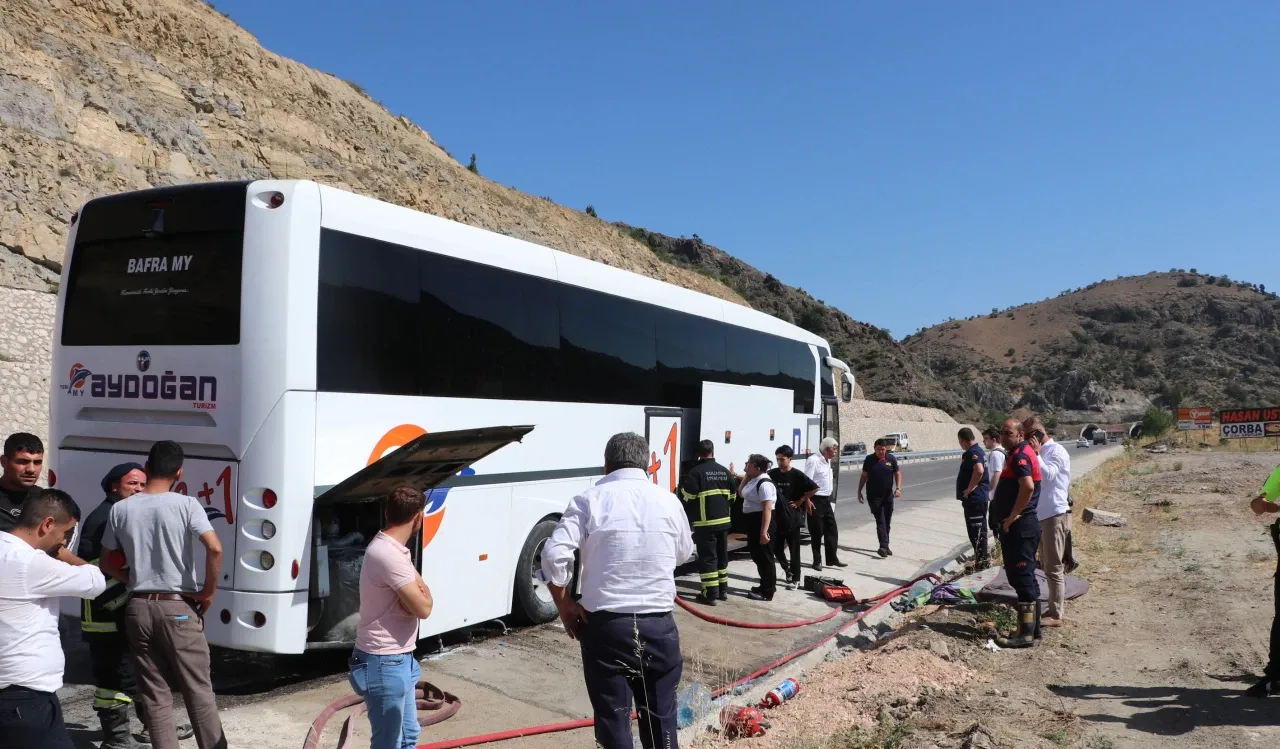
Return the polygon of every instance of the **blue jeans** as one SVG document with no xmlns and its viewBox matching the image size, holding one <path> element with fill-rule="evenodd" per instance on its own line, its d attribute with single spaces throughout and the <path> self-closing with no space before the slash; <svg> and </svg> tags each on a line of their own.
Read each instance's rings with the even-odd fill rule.
<svg viewBox="0 0 1280 749">
<path fill-rule="evenodd" d="M 420 666 L 412 652 L 393 655 L 374 655 L 355 649 L 349 662 L 350 671 L 349 680 L 355 692 L 365 699 L 372 732 L 371 749 L 413 749 L 416 745 L 420 728 L 418 721 L 415 688 L 421 676 Z"/>
</svg>

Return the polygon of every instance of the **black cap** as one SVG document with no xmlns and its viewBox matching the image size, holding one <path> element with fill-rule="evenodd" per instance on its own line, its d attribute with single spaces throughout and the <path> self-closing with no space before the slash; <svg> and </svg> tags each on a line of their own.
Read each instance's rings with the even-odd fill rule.
<svg viewBox="0 0 1280 749">
<path fill-rule="evenodd" d="M 102 480 L 101 485 L 104 492 L 108 495 L 112 493 L 111 484 L 121 479 L 132 470 L 136 469 L 140 471 L 145 471 L 143 466 L 135 462 L 130 462 L 117 465 L 110 470 Z"/>
</svg>

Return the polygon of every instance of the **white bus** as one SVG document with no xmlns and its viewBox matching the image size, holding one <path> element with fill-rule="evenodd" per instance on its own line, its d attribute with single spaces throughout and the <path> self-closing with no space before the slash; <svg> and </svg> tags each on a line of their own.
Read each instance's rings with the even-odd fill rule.
<svg viewBox="0 0 1280 749">
<path fill-rule="evenodd" d="M 673 489 L 697 439 L 713 439 L 725 464 L 788 443 L 801 452 L 838 433 L 837 394 L 848 400 L 853 380 L 821 337 L 748 308 L 551 249 L 306 181 L 257 181 L 162 188 L 94 199 L 73 217 L 59 298 L 54 346 L 49 480 L 74 495 L 86 513 L 100 500 L 99 480 L 114 463 L 141 459 L 155 440 L 175 439 L 188 455 L 179 490 L 201 499 L 225 547 L 218 592 L 205 624 L 212 645 L 277 654 L 348 645 L 353 640 L 360 555 L 381 521 L 378 502 L 342 492 L 352 476 L 421 434 L 506 425 L 533 426 L 521 442 L 493 452 L 430 492 L 417 560 L 436 602 L 419 634 L 427 636 L 511 615 L 527 622 L 549 621 L 556 611 L 534 575 L 542 545 L 569 499 L 601 476 L 603 444 L 616 432 L 633 430 L 651 439 L 653 481 Z"/>
</svg>

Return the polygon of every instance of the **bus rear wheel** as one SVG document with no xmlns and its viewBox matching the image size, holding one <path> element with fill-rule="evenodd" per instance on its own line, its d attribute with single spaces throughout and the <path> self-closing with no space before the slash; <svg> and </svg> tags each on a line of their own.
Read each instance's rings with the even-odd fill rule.
<svg viewBox="0 0 1280 749">
<path fill-rule="evenodd" d="M 541 567 L 543 550 L 557 524 L 555 520 L 543 520 L 534 526 L 526 540 L 520 554 L 517 566 L 514 589 L 513 618 L 524 624 L 540 624 L 549 622 L 557 618 L 558 612 L 546 584 L 537 579 L 536 574 Z"/>
</svg>

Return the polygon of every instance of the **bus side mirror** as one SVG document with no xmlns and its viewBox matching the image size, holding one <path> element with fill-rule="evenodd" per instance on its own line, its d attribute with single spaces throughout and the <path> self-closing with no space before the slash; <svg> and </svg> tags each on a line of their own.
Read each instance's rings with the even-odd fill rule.
<svg viewBox="0 0 1280 749">
<path fill-rule="evenodd" d="M 851 402 L 853 393 L 853 384 L 847 379 L 842 380 L 842 400 L 847 403 Z"/>
</svg>

